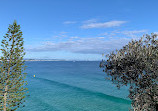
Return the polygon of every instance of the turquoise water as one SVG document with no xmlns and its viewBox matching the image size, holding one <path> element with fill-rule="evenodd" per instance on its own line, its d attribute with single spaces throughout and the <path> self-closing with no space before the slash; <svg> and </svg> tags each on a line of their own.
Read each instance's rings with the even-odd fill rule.
<svg viewBox="0 0 158 111">
<path fill-rule="evenodd" d="M 31 62 L 26 62 L 27 68 L 26 72 L 28 73 L 27 79 L 28 83 L 29 95 L 31 96 L 26 97 L 25 107 L 17 111 L 128 111 L 131 105 L 130 106 L 131 101 L 127 98 L 128 94 L 128 89 L 127 87 L 123 87 L 119 90 L 117 89 L 115 85 L 113 85 L 111 81 L 105 80 L 105 74 L 99 66 L 99 62 L 86 62 L 82 61 L 78 62 L 66 61 L 43 61 L 33 62 L 29 61 Z M 33 75 L 37 75 L 34 79 Z"/>
</svg>

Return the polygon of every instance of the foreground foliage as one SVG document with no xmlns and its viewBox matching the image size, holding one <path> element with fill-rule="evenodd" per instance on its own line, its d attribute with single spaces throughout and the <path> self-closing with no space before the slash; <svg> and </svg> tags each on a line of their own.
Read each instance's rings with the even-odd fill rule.
<svg viewBox="0 0 158 111">
<path fill-rule="evenodd" d="M 22 33 L 20 29 L 20 25 L 17 25 L 16 21 L 14 21 L 13 25 L 9 25 L 8 31 L 4 37 L 1 44 L 2 48 L 1 50 L 2 52 L 1 62 L 0 73 L 0 106 L 1 110 L 6 111 L 13 111 L 17 109 L 23 102 L 25 97 L 26 88 L 22 87 L 26 84 L 26 80 L 25 82 L 24 79 L 26 75 L 24 72 L 23 74 L 24 68 L 25 70 L 23 56 L 25 55 L 23 46 L 23 42 Z"/>
<path fill-rule="evenodd" d="M 124 85 L 129 85 L 129 97 L 132 101 L 132 105 L 134 110 L 139 111 L 156 111 L 157 108 L 158 110 L 158 35 L 154 34 L 150 34 L 152 35 L 147 35 L 143 36 L 140 40 L 133 40 L 121 49 L 111 53 L 105 56 L 109 59 L 105 60 L 102 60 L 101 64 L 100 62 L 100 67 L 104 68 L 104 72 L 108 75 L 110 80 L 115 84 L 116 84 L 118 88 L 119 88 Z"/>
</svg>

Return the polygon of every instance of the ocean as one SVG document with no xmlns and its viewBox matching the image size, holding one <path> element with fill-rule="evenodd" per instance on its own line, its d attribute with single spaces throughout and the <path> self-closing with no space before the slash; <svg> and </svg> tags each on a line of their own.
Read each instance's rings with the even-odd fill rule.
<svg viewBox="0 0 158 111">
<path fill-rule="evenodd" d="M 27 79 L 28 83 L 27 87 L 29 92 L 27 97 L 25 98 L 26 102 L 24 103 L 25 107 L 17 109 L 20 111 L 128 111 L 131 106 L 131 102 L 128 97 L 128 87 L 121 87 L 120 91 L 116 87 L 111 81 L 105 80 L 106 74 L 102 70 L 104 69 L 99 68 L 99 61 L 75 61 L 77 62 L 69 61 L 27 61 L 25 64 L 27 67 L 25 72 L 27 72 Z"/>
</svg>

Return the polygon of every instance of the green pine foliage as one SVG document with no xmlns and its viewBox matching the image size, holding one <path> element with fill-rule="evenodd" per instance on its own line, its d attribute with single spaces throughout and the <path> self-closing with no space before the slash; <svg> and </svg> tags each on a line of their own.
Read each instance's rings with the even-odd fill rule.
<svg viewBox="0 0 158 111">
<path fill-rule="evenodd" d="M 121 49 L 111 53 L 105 56 L 109 59 L 105 60 L 104 60 L 100 63 L 100 67 L 104 68 L 104 72 L 108 75 L 110 80 L 119 88 L 124 85 L 126 86 L 129 85 L 129 97 L 132 101 L 132 104 L 134 111 L 157 111 L 158 107 L 158 35 L 156 34 L 152 34 L 150 35 L 146 35 L 139 40 L 133 40 Z"/>
<path fill-rule="evenodd" d="M 24 73 L 25 68 L 23 58 L 25 54 L 23 44 L 24 42 L 22 36 L 22 32 L 20 29 L 20 25 L 17 25 L 17 23 L 15 20 L 12 25 L 9 25 L 8 31 L 4 37 L 4 38 L 1 43 L 2 49 L 1 48 L 2 53 L 1 60 L 0 66 L 1 64 L 0 71 L 0 110 L 7 111 L 13 111 L 20 107 L 24 101 L 24 100 L 26 93 L 27 88 L 24 86 L 28 83 L 25 81 L 26 73 Z"/>
</svg>

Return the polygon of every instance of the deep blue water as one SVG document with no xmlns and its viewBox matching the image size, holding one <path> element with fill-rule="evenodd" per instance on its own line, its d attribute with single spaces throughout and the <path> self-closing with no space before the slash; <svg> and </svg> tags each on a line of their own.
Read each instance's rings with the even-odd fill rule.
<svg viewBox="0 0 158 111">
<path fill-rule="evenodd" d="M 26 67 L 27 76 L 26 80 L 28 81 L 28 85 L 27 86 L 29 90 L 29 95 L 31 96 L 26 97 L 25 107 L 18 110 L 19 111 L 128 111 L 131 105 L 130 104 L 130 100 L 127 98 L 128 94 L 128 89 L 127 87 L 123 87 L 119 90 L 117 89 L 115 85 L 113 85 L 111 81 L 105 80 L 105 74 L 102 70 L 104 69 L 99 68 L 99 62 L 94 61 L 96 62 L 79 61 L 75 62 L 69 61 L 35 61 L 29 61 L 31 62 L 26 62 L 27 68 Z M 33 75 L 37 75 L 34 79 Z"/>
</svg>

